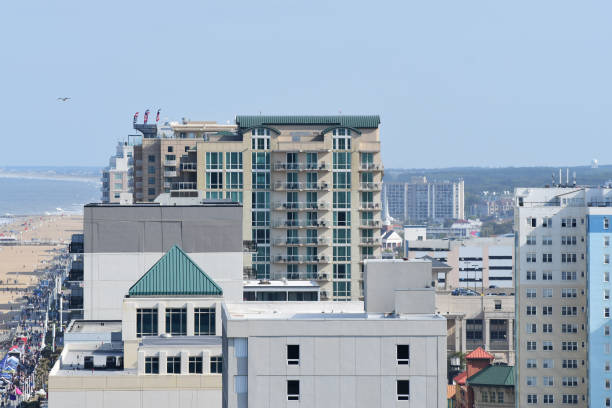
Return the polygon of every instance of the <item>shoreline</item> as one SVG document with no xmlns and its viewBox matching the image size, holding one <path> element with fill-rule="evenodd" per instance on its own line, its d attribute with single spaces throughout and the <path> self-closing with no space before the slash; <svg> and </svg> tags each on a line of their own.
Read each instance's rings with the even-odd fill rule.
<svg viewBox="0 0 612 408">
<path fill-rule="evenodd" d="M 40 245 L 12 245 L 0 246 L 0 333 L 13 325 L 15 315 L 19 313 L 25 302 L 24 296 L 31 295 L 32 291 L 50 271 L 70 267 L 67 263 L 67 247 L 73 233 L 82 233 L 83 216 L 61 214 L 59 215 L 42 215 L 15 218 L 12 222 L 0 224 L 0 235 L 11 236 L 24 241 L 42 241 Z"/>
<path fill-rule="evenodd" d="M 42 180 L 61 181 L 80 182 L 84 182 L 96 184 L 101 184 L 101 182 L 98 178 L 88 177 L 72 176 L 68 175 L 64 176 L 60 175 L 47 175 L 35 172 L 29 173 L 6 172 L 0 171 L 0 178 L 21 179 Z"/>
</svg>

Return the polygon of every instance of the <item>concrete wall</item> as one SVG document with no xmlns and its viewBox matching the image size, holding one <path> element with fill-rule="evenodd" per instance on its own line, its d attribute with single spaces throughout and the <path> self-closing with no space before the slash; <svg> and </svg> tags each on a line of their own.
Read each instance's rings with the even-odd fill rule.
<svg viewBox="0 0 612 408">
<path fill-rule="evenodd" d="M 224 407 L 231 408 L 288 407 L 446 407 L 446 319 L 436 316 L 393 318 L 376 317 L 366 318 L 360 314 L 349 314 L 345 317 L 331 316 L 325 318 L 305 315 L 287 319 L 261 318 L 245 318 L 231 319 L 225 309 L 223 315 L 225 357 L 224 376 L 225 388 Z M 396 380 L 410 379 L 410 401 L 397 401 Z M 396 344 L 410 344 L 410 365 L 397 365 Z M 287 365 L 286 348 L 287 344 L 300 344 L 300 360 L 297 366 Z M 300 402 L 287 400 L 287 380 L 300 380 Z M 237 376 L 244 376 L 248 382 L 248 393 L 237 394 L 234 385 Z M 235 343 L 247 340 L 248 347 L 238 347 Z M 246 357 L 239 357 L 240 350 L 246 351 Z"/>
<path fill-rule="evenodd" d="M 174 244 L 178 245 L 187 253 L 220 252 L 242 252 L 242 207 L 238 205 L 219 205 L 169 206 L 143 205 L 125 206 L 109 206 L 88 205 L 84 206 L 84 232 L 85 236 L 84 253 L 125 253 L 142 252 L 146 253 L 167 252 Z"/>
<path fill-rule="evenodd" d="M 140 376 L 132 375 L 99 375 L 93 376 L 85 374 L 81 375 L 49 376 L 49 408 L 119 408 L 152 407 L 193 408 L 206 407 L 221 407 L 221 375 L 144 375 Z"/>
<path fill-rule="evenodd" d="M 121 311 L 123 299 L 127 294 L 130 287 L 143 275 L 165 254 L 160 252 L 157 253 L 84 253 L 84 307 L 86 320 L 118 320 L 122 319 Z M 223 289 L 224 298 L 228 301 L 242 301 L 242 252 L 204 252 L 202 253 L 189 253 L 190 258 Z"/>
<path fill-rule="evenodd" d="M 392 295 L 396 289 L 422 289 L 427 287 L 431 287 L 432 280 L 432 269 L 431 262 L 425 261 L 383 260 L 365 261 L 364 282 L 365 297 L 364 302 L 366 312 L 371 313 L 390 313 L 395 311 L 395 297 Z M 429 313 L 434 313 L 433 307 Z"/>
</svg>

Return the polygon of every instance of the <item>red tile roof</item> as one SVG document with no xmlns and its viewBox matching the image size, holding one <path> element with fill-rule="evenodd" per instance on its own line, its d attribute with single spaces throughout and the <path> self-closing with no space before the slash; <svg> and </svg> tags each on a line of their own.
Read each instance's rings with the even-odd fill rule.
<svg viewBox="0 0 612 408">
<path fill-rule="evenodd" d="M 453 378 L 453 382 L 460 385 L 465 385 L 467 377 L 467 373 L 468 372 L 464 371 L 460 373 Z"/>
<path fill-rule="evenodd" d="M 465 358 L 468 359 L 482 359 L 493 360 L 494 356 L 487 352 L 483 349 L 480 346 L 473 351 L 471 353 L 467 354 Z"/>
</svg>

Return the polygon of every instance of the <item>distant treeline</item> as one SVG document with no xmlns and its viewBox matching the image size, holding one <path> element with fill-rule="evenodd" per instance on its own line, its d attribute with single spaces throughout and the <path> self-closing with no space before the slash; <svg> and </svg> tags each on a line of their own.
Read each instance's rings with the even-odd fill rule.
<svg viewBox="0 0 612 408">
<path fill-rule="evenodd" d="M 558 183 L 559 173 L 559 167 L 518 167 L 496 168 L 468 167 L 459 167 L 455 168 L 431 169 L 385 169 L 384 182 L 407 182 L 414 176 L 425 176 L 431 181 L 453 180 L 461 178 L 465 181 L 465 192 L 478 193 L 482 191 L 495 191 L 512 190 L 516 187 L 541 187 L 552 184 L 552 174 L 555 174 L 555 183 Z M 584 166 L 576 167 L 569 167 L 570 173 L 570 184 L 573 179 L 573 173 L 576 172 L 576 180 L 578 185 L 585 185 L 594 186 L 601 185 L 612 178 L 612 164 L 593 168 Z M 563 183 L 566 178 L 566 168 L 562 168 Z"/>
<path fill-rule="evenodd" d="M 424 176 L 431 181 L 436 180 L 441 181 L 462 178 L 465 184 L 466 204 L 470 204 L 475 201 L 482 191 L 499 192 L 506 190 L 513 192 L 515 187 L 543 187 L 552 183 L 552 177 L 554 173 L 555 183 L 559 183 L 559 167 L 517 167 L 495 168 L 471 167 L 458 167 L 454 168 L 430 169 L 385 169 L 384 182 L 407 182 L 414 176 Z M 570 185 L 573 181 L 573 173 L 576 172 L 576 179 L 577 185 L 599 186 L 612 179 L 612 165 L 601 165 L 597 168 L 592 168 L 587 166 L 569 167 L 570 179 Z M 562 179 L 565 184 L 567 170 L 565 166 L 562 170 Z"/>
</svg>

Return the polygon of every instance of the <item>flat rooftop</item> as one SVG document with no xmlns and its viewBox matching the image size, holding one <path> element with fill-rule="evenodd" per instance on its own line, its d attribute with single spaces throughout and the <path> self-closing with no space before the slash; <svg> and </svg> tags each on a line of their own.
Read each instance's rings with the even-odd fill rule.
<svg viewBox="0 0 612 408">
<path fill-rule="evenodd" d="M 67 329 L 67 333 L 97 333 L 114 332 L 118 332 L 122 330 L 122 322 L 119 320 L 106 321 L 90 320 L 74 320 Z"/>
<path fill-rule="evenodd" d="M 230 320 L 348 320 L 352 319 L 359 320 L 378 320 L 382 319 L 395 320 L 421 320 L 444 319 L 444 317 L 433 314 L 404 314 L 396 315 L 377 313 L 364 313 L 364 302 L 359 301 L 339 302 L 328 301 L 314 302 L 282 302 L 274 303 L 253 301 L 252 302 L 224 304 Z"/>
</svg>

